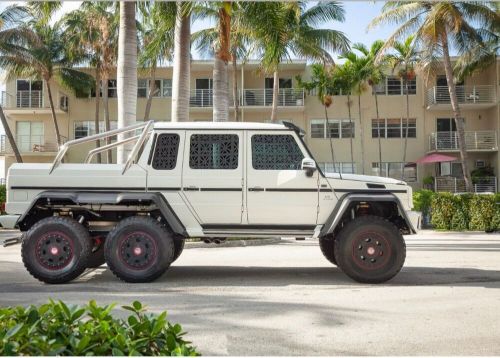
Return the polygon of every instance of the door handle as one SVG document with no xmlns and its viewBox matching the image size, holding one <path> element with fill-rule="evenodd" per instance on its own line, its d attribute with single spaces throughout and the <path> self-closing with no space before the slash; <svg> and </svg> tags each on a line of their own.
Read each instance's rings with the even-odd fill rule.
<svg viewBox="0 0 500 358">
<path fill-rule="evenodd" d="M 186 191 L 199 191 L 199 188 L 195 186 L 187 186 L 189 187 L 184 187 L 183 190 Z"/>
<path fill-rule="evenodd" d="M 253 188 L 248 188 L 248 192 L 249 191 L 257 192 L 264 191 L 264 188 L 260 187 L 251 187 Z"/>
</svg>

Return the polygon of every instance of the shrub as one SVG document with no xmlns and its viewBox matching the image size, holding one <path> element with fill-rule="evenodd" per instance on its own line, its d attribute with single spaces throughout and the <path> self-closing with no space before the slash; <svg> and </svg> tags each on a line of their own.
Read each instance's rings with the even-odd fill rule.
<svg viewBox="0 0 500 358">
<path fill-rule="evenodd" d="M 454 197 L 452 193 L 440 193 L 433 196 L 431 202 L 432 213 L 432 217 L 431 222 L 434 228 L 440 230 L 450 230 L 453 216 L 458 206 Z"/>
<path fill-rule="evenodd" d="M 183 340 L 182 327 L 178 324 L 172 324 L 167 321 L 165 311 L 159 315 L 147 314 L 145 309 L 140 302 L 136 301 L 130 306 L 122 306 L 133 313 L 125 320 L 113 317 L 111 313 L 114 305 L 98 306 L 93 300 L 86 306 L 67 305 L 61 301 L 55 303 L 52 299 L 49 303 L 40 306 L 0 308 L 0 355 L 43 355 L 74 355 L 78 356 L 89 355 L 105 356 L 112 355 L 181 355 L 192 356 L 199 355 L 189 342 Z"/>
<path fill-rule="evenodd" d="M 492 220 L 495 214 L 496 206 L 493 195 L 474 195 L 470 201 L 470 217 L 469 228 L 470 230 L 485 231 L 489 230 L 492 222 Z"/>
<path fill-rule="evenodd" d="M 421 212 L 425 215 L 429 213 L 430 212 L 431 206 L 432 198 L 435 194 L 434 192 L 430 190 L 422 189 L 423 190 L 416 191 L 413 193 L 413 197 L 414 209 Z"/>
<path fill-rule="evenodd" d="M 6 186 L 4 185 L 0 185 L 0 211 L 2 211 L 3 212 L 6 200 Z"/>
</svg>

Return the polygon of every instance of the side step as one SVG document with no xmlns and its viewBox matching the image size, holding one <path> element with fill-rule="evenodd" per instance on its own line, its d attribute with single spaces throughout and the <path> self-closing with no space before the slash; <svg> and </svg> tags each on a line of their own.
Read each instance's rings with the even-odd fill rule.
<svg viewBox="0 0 500 358">
<path fill-rule="evenodd" d="M 5 239 L 2 244 L 4 248 L 5 247 L 14 245 L 19 244 L 22 242 L 22 236 L 20 236 L 18 237 Z"/>
</svg>

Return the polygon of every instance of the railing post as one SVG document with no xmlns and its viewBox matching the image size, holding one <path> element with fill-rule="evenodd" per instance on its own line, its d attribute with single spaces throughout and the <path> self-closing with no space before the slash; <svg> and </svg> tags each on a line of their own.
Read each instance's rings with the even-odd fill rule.
<svg viewBox="0 0 500 358">
<path fill-rule="evenodd" d="M 457 178 L 454 178 L 454 193 L 457 193 Z"/>
<path fill-rule="evenodd" d="M 437 102 L 436 97 L 437 99 L 437 86 L 434 86 L 433 89 L 434 94 L 433 99 L 433 104 L 436 104 Z"/>
</svg>

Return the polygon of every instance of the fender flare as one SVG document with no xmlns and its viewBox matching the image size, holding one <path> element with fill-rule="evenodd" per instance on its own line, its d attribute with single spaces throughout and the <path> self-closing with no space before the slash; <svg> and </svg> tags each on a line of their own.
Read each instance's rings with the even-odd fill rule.
<svg viewBox="0 0 500 358">
<path fill-rule="evenodd" d="M 346 194 L 340 198 L 332 212 L 326 221 L 320 233 L 319 237 L 323 237 L 334 232 L 335 229 L 340 222 L 344 214 L 349 207 L 351 203 L 358 202 L 392 202 L 396 204 L 402 217 L 405 221 L 406 224 L 412 233 L 417 233 L 403 206 L 398 198 L 393 193 L 382 193 L 372 192 L 374 193 L 362 194 L 350 193 Z"/>
<path fill-rule="evenodd" d="M 31 225 L 30 215 L 36 211 L 38 206 L 42 206 L 53 203 L 69 203 L 79 205 L 89 204 L 96 205 L 112 205 L 143 204 L 154 203 L 158 208 L 174 233 L 187 237 L 186 229 L 164 196 L 158 192 L 98 192 L 80 191 L 76 192 L 54 191 L 44 191 L 37 195 L 31 203 L 29 208 L 19 219 L 16 224 L 22 231 L 26 231 Z"/>
</svg>

